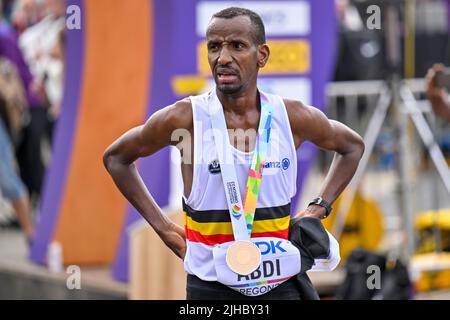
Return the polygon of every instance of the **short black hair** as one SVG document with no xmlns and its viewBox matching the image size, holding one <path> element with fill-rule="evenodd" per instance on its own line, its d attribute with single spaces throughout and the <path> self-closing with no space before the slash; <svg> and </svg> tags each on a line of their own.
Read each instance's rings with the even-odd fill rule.
<svg viewBox="0 0 450 320">
<path fill-rule="evenodd" d="M 251 23 L 254 28 L 254 39 L 257 45 L 264 44 L 266 41 L 264 24 L 261 17 L 255 12 L 245 8 L 237 7 L 229 7 L 218 12 L 213 15 L 212 18 L 216 18 L 231 19 L 240 16 L 249 16 Z"/>
</svg>

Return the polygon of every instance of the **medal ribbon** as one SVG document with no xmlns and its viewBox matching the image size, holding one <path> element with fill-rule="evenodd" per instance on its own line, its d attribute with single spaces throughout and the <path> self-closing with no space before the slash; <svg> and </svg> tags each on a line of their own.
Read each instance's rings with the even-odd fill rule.
<svg viewBox="0 0 450 320">
<path fill-rule="evenodd" d="M 210 97 L 209 109 L 215 143 L 221 170 L 221 174 L 232 224 L 233 232 L 235 240 L 250 240 L 254 218 L 261 182 L 264 165 L 270 138 L 271 124 L 273 111 L 273 107 L 269 102 L 267 97 L 260 91 L 261 110 L 261 114 L 254 153 L 247 180 L 243 206 L 239 186 L 237 179 L 231 147 L 229 140 L 223 108 L 215 92 L 211 92 Z M 231 157 L 227 162 L 225 158 L 225 152 Z"/>
</svg>

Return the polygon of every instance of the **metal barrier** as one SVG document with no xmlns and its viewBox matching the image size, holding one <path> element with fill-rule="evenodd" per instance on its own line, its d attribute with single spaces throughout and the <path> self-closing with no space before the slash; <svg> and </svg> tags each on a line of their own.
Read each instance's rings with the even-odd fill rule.
<svg viewBox="0 0 450 320">
<path fill-rule="evenodd" d="M 375 105 L 384 85 L 387 83 L 382 80 L 370 80 L 368 81 L 353 81 L 333 82 L 329 83 L 326 89 L 327 109 L 326 107 L 328 117 L 339 121 L 346 124 L 359 133 L 363 133 L 366 127 Z M 419 101 L 419 108 L 424 112 L 432 111 L 428 102 L 425 98 L 425 88 L 426 84 L 424 79 L 410 79 L 405 81 L 406 85 L 410 88 L 414 95 Z"/>
</svg>

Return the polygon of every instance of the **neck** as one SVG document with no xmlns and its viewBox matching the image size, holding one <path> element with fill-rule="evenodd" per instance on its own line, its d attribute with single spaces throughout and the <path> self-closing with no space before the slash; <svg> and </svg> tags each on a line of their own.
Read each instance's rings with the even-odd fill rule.
<svg viewBox="0 0 450 320">
<path fill-rule="evenodd" d="M 249 90 L 243 93 L 233 94 L 225 94 L 220 91 L 216 89 L 216 93 L 218 98 L 222 105 L 225 112 L 230 112 L 239 115 L 243 115 L 250 111 L 259 110 L 259 95 L 256 87 L 253 88 L 255 89 Z"/>
</svg>

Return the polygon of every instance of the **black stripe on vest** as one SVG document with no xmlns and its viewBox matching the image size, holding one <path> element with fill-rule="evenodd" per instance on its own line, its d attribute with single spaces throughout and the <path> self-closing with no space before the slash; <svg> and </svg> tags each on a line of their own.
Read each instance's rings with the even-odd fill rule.
<svg viewBox="0 0 450 320">
<path fill-rule="evenodd" d="M 193 220 L 197 222 L 203 223 L 214 222 L 231 222 L 230 215 L 228 210 L 195 210 L 185 203 L 184 199 L 182 199 L 182 203 L 183 209 L 189 217 Z M 255 214 L 254 221 L 262 220 L 266 220 L 282 218 L 290 215 L 290 203 L 280 206 L 264 208 L 257 208 Z"/>
</svg>

